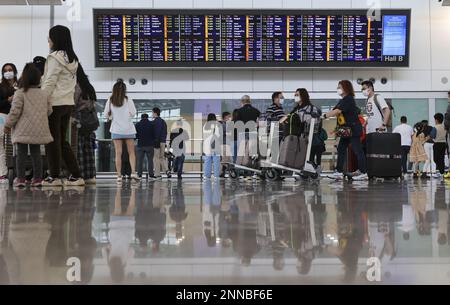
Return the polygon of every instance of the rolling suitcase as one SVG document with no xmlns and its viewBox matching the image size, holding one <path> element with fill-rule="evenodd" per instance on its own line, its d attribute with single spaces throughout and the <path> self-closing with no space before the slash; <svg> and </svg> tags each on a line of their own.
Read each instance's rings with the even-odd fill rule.
<svg viewBox="0 0 450 305">
<path fill-rule="evenodd" d="M 402 177 L 401 155 L 402 153 L 401 144 L 401 138 L 400 134 L 395 133 L 369 133 L 366 138 L 367 148 L 367 171 L 369 177 L 391 178 Z"/>
</svg>

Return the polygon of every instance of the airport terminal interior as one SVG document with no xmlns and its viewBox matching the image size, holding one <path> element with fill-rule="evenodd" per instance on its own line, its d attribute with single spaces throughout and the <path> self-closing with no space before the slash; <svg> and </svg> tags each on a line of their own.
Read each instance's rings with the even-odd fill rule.
<svg viewBox="0 0 450 305">
<path fill-rule="evenodd" d="M 362 284 L 450 284 L 450 168 L 447 138 L 450 138 L 443 124 L 450 120 L 450 0 L 0 0 L 0 66 L 3 66 L 0 86 L 0 284 L 197 284 L 197 285 L 237 284 L 237 285 Z M 147 169 L 147 159 L 140 179 L 132 172 L 126 145 L 123 146 L 121 175 L 116 174 L 116 141 L 129 134 L 117 130 L 113 88 L 125 85 L 128 105 L 131 99 L 135 108 L 125 113 L 132 128 L 148 114 L 152 124 L 163 118 L 168 129 L 161 144 L 171 147 L 170 135 L 181 123 L 188 137 L 184 142 L 184 166 L 181 174 L 170 150 L 164 153 L 162 145 L 151 152 L 160 155 L 168 171 L 156 169 L 155 178 Z M 72 97 L 78 75 L 69 56 L 57 58 L 54 53 L 59 44 L 51 30 L 57 25 L 69 30 L 74 51 L 97 95 L 93 103 L 99 127 L 88 132 L 95 174 L 84 186 L 72 170 L 73 163 L 63 155 L 72 150 L 80 166 L 82 120 L 73 114 L 66 126 L 52 117 L 65 107 L 74 106 L 74 98 L 68 104 L 56 104 L 64 98 L 53 92 L 68 91 Z M 208 172 L 221 153 L 210 153 L 218 147 L 211 146 L 205 151 L 206 136 L 210 114 L 225 122 L 224 113 L 249 113 L 235 109 L 247 109 L 249 103 L 261 113 L 257 121 L 259 135 L 268 131 L 266 142 L 279 144 L 279 156 L 222 157 L 220 178 Z M 24 167 L 27 179 L 36 178 L 27 147 L 23 164 L 16 162 L 22 144 L 36 144 L 41 125 L 29 118 L 37 113 L 44 113 L 26 95 L 18 111 L 20 93 L 29 79 L 23 67 L 38 56 L 48 60 L 39 76 L 43 82 L 31 86 L 30 92 L 51 90 L 46 99 L 53 104 L 50 125 L 44 124 L 56 142 L 53 128 L 65 131 L 57 137 L 63 142 L 59 158 L 63 160 L 55 171 L 54 161 L 58 156 L 48 142 L 39 142 L 43 173 L 61 172 L 64 186 L 48 184 L 48 178 L 37 188 L 25 183 L 22 187 L 18 174 Z M 293 126 L 292 114 L 285 122 L 261 125 L 271 106 L 282 110 L 282 115 L 301 112 L 299 106 L 306 97 L 299 88 L 305 88 L 318 114 L 314 120 L 320 131 L 302 123 L 302 135 L 295 135 L 284 126 L 284 140 L 270 142 L 279 125 Z M 348 126 L 361 125 L 357 118 L 368 121 L 376 115 L 387 132 L 367 130 L 355 136 L 356 127 L 351 127 L 349 136 L 339 133 Z M 36 123 L 29 143 L 16 139 L 25 124 L 10 126 L 12 117 Z M 309 160 L 314 140 L 322 130 L 328 136 L 320 144 L 323 147 L 320 166 Z M 352 117 L 339 105 L 350 98 L 357 110 L 355 125 L 347 125 Z M 404 145 L 404 134 L 392 132 L 396 126 L 413 126 Z M 287 140 L 295 138 L 299 152 L 282 151 Z M 400 158 L 406 145 L 411 148 L 404 170 Z M 3 96 L 6 82 L 16 79 L 11 95 Z M 301 167 L 286 165 L 305 152 Z M 370 145 L 383 136 L 395 141 Z M 338 154 L 344 141 L 353 143 Z M 231 141 L 238 144 L 236 133 L 231 132 Z M 152 119 L 157 108 L 160 119 Z M 417 167 L 411 154 L 420 159 Z M 354 99 L 348 86 L 354 87 Z M 248 138 L 238 138 L 248 144 Z"/>
</svg>

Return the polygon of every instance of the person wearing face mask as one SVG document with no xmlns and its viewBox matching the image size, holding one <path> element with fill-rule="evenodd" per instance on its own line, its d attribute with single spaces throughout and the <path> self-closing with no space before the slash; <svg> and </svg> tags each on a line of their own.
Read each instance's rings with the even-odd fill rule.
<svg viewBox="0 0 450 305">
<path fill-rule="evenodd" d="M 359 109 L 356 104 L 355 99 L 355 95 L 352 83 L 347 80 L 341 80 L 338 85 L 337 92 L 342 98 L 332 111 L 323 114 L 323 118 L 325 119 L 342 115 L 345 121 L 345 126 L 350 128 L 351 134 L 347 137 L 341 137 L 338 146 L 338 155 L 336 169 L 335 173 L 327 177 L 332 179 L 341 180 L 344 178 L 343 172 L 344 162 L 346 158 L 347 149 L 349 144 L 357 157 L 358 161 L 358 170 L 355 172 L 350 174 L 354 180 L 368 180 L 366 165 L 366 159 L 362 147 L 360 136 L 363 130 L 363 127 L 358 117 Z"/>
<path fill-rule="evenodd" d="M 13 98 L 15 91 L 17 87 L 17 70 L 15 65 L 11 63 L 7 63 L 3 65 L 1 72 L 2 72 L 2 77 L 0 85 L 0 124 L 4 125 L 6 121 L 6 118 L 10 111 Z M 6 154 L 3 141 L 0 141 L 0 184 L 8 183 L 7 174 L 8 170 L 6 164 Z M 3 126 L 1 126 L 0 131 L 0 138 L 3 139 Z"/>
<path fill-rule="evenodd" d="M 390 121 L 391 113 L 389 106 L 383 97 L 375 93 L 374 88 L 373 82 L 369 81 L 365 81 L 361 83 L 362 87 L 362 91 L 363 95 L 367 98 L 366 106 L 366 110 L 368 118 L 366 124 L 366 133 L 373 133 L 379 131 L 386 131 Z"/>
<path fill-rule="evenodd" d="M 268 126 L 270 127 L 271 122 L 277 122 L 281 120 L 285 115 L 285 113 L 283 109 L 283 105 L 285 100 L 282 92 L 274 92 L 272 95 L 272 104 L 267 108 L 266 113 L 266 117 Z M 280 140 L 282 139 L 283 131 L 282 127 L 280 124 L 279 130 Z M 270 131 L 270 129 L 267 130 Z"/>
</svg>

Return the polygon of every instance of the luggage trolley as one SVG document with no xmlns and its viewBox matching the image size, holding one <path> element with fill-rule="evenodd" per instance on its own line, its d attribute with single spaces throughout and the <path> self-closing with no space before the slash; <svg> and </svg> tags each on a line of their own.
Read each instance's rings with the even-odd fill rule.
<svg viewBox="0 0 450 305">
<path fill-rule="evenodd" d="M 241 164 L 230 162 L 222 162 L 222 164 L 227 165 L 230 176 L 233 179 L 239 179 L 239 178 L 243 172 L 248 172 L 252 173 L 257 176 L 261 179 L 265 180 L 265 176 L 261 168 L 261 164 L 259 153 L 257 154 L 252 156 L 248 155 L 249 161 L 249 163 L 252 163 L 252 167 L 243 165 Z M 247 153 L 247 149 L 246 150 L 244 146 L 244 155 Z M 249 141 L 249 139 L 245 139 L 245 141 Z M 239 146 L 238 148 L 238 153 L 239 151 Z M 250 153 L 249 149 L 248 153 Z M 247 143 L 243 144 L 246 145 Z M 239 155 L 238 158 L 240 157 Z"/>
<path fill-rule="evenodd" d="M 310 129 L 308 134 L 307 147 L 305 162 L 304 166 L 300 169 L 287 167 L 279 164 L 278 161 L 278 155 L 271 156 L 272 151 L 270 145 L 267 155 L 267 159 L 261 162 L 262 170 L 265 177 L 269 180 L 274 181 L 282 179 L 282 170 L 293 174 L 291 175 L 297 180 L 299 179 L 293 175 L 297 174 L 305 179 L 309 178 L 316 179 L 320 177 L 316 169 L 316 165 L 309 161 L 310 158 L 312 142 L 314 134 L 314 128 L 316 119 L 312 118 L 310 122 Z M 272 127 L 270 133 L 269 139 L 269 143 L 273 143 L 272 139 L 274 138 L 275 130 L 278 128 L 273 128 L 276 123 L 272 123 Z"/>
</svg>

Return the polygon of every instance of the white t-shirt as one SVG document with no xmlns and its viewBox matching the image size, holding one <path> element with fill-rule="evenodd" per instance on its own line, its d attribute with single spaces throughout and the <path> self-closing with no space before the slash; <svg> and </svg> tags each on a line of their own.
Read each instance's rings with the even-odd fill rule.
<svg viewBox="0 0 450 305">
<path fill-rule="evenodd" d="M 124 103 L 121 107 L 117 107 L 111 104 L 110 99 L 106 102 L 104 113 L 104 116 L 107 117 L 111 114 L 112 124 L 111 122 L 110 132 L 113 133 L 123 135 L 129 135 L 136 134 L 135 126 L 133 123 L 133 118 L 136 114 L 136 109 L 133 101 L 130 97 L 124 101 Z"/>
<path fill-rule="evenodd" d="M 401 136 L 401 145 L 404 146 L 411 146 L 412 142 L 412 138 L 411 138 L 414 133 L 414 131 L 412 127 L 410 125 L 406 124 L 402 124 L 397 126 L 396 126 L 393 131 L 393 133 L 399 133 Z"/>
<path fill-rule="evenodd" d="M 383 125 L 383 117 L 380 111 L 379 111 L 374 99 L 375 95 L 373 96 L 367 100 L 366 107 L 366 112 L 368 117 L 367 122 L 367 127 L 366 132 L 368 133 L 372 133 L 377 132 L 376 129 Z M 383 97 L 379 95 L 377 95 L 377 100 L 380 106 L 381 110 L 383 110 L 388 107 L 388 105 Z"/>
</svg>

